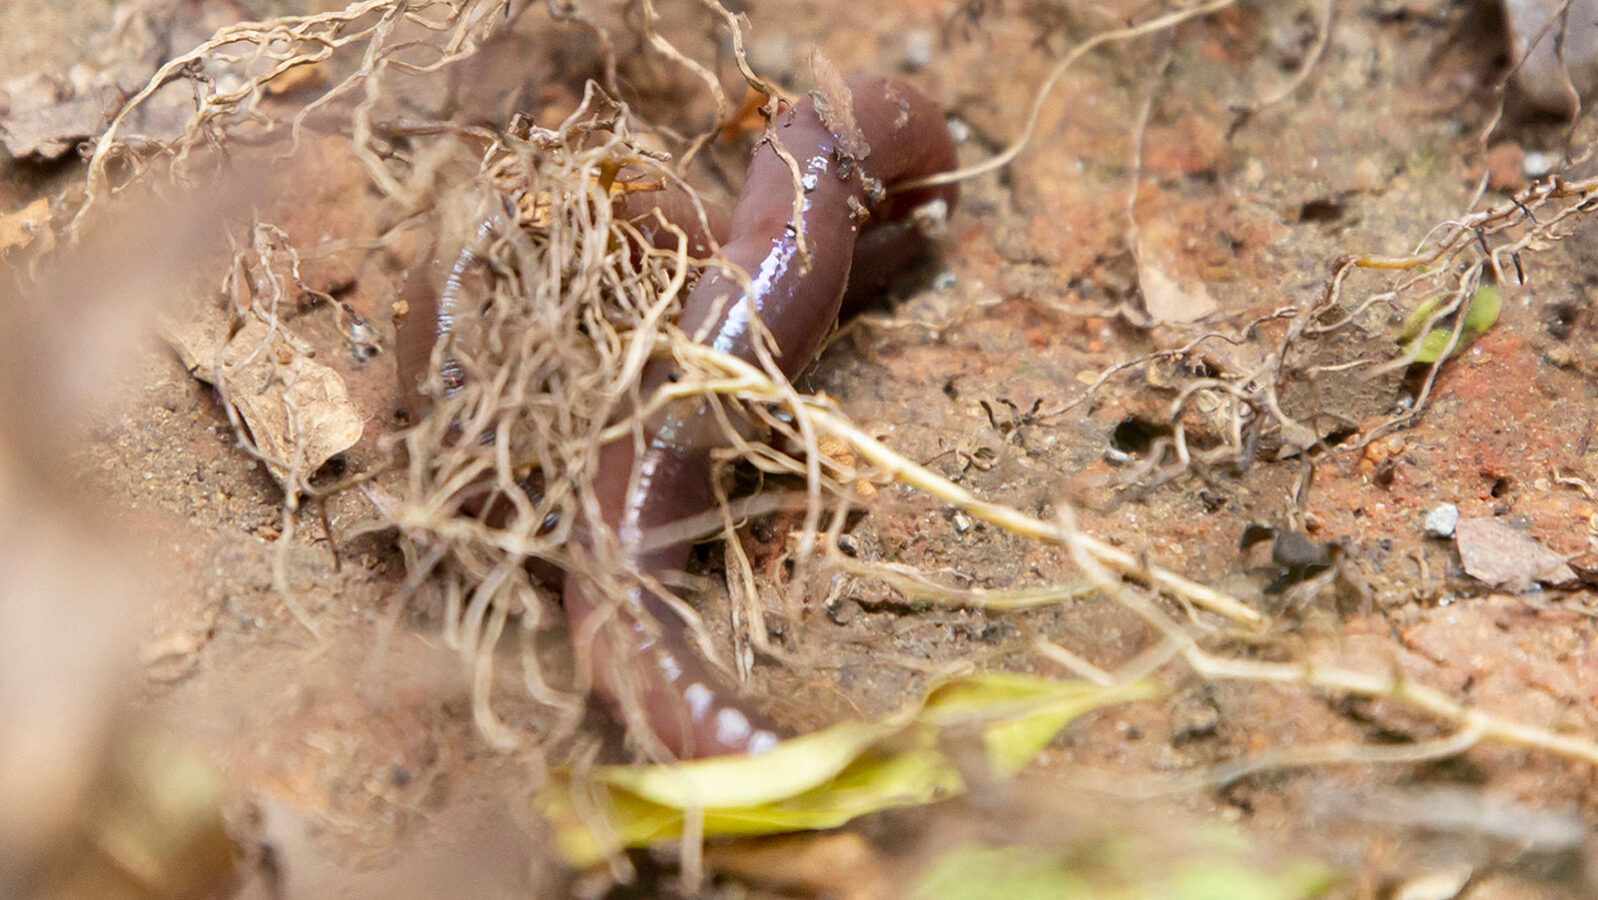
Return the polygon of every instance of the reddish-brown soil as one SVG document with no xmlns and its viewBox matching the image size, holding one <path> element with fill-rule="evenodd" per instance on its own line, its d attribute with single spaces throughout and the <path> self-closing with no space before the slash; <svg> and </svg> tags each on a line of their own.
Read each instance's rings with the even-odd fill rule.
<svg viewBox="0 0 1598 900">
<path fill-rule="evenodd" d="M 1292 78 L 1314 47 L 1316 2 L 1249 4 L 1083 57 L 1048 97 L 1031 145 L 1005 170 L 970 181 L 938 263 L 839 334 L 803 381 L 896 449 L 985 498 L 1047 517 L 1068 501 L 1084 530 L 1191 578 L 1223 587 L 1276 617 L 1259 658 L 1305 658 L 1372 672 L 1399 671 L 1495 715 L 1576 736 L 1598 737 L 1598 602 L 1590 589 L 1499 594 L 1464 575 L 1453 541 L 1426 536 L 1422 518 L 1439 503 L 1509 522 L 1575 562 L 1594 562 L 1598 333 L 1591 307 L 1598 248 L 1592 228 L 1524 260 L 1529 285 L 1507 293 L 1498 325 L 1443 369 L 1425 413 L 1410 427 L 1320 463 L 1297 505 L 1303 461 L 1262 456 L 1244 471 L 1124 493 L 1112 435 L 1129 418 L 1157 421 L 1173 396 L 1147 366 L 1133 369 L 1064 415 L 1022 416 L 1066 407 L 1108 366 L 1317 297 L 1343 253 L 1401 255 L 1470 205 L 1480 174 L 1515 154 L 1488 154 L 1478 134 L 1494 114 L 1504 65 L 1501 26 L 1489 4 L 1337 2 L 1329 45 L 1297 91 L 1246 116 L 1239 111 Z M 139 618 L 136 712 L 207 755 L 226 776 L 228 810 L 251 840 L 271 843 L 289 896 L 527 896 L 595 889 L 562 868 L 531 803 L 545 768 L 570 746 L 542 747 L 540 731 L 558 717 L 503 684 L 495 710 L 526 737 L 522 750 L 493 751 L 474 726 L 466 670 L 439 637 L 436 610 L 395 607 L 404 565 L 387 531 L 341 543 L 337 564 L 314 508 L 303 513 L 284 556 L 289 585 L 323 638 L 312 637 L 271 590 L 283 499 L 270 475 L 241 451 L 211 392 L 154 340 L 67 464 L 149 566 L 155 599 Z M 1172 678 L 1165 700 L 1095 713 L 1070 727 L 1020 786 L 996 786 L 956 805 L 864 822 L 864 884 L 893 884 L 955 833 L 1046 843 L 1084 837 L 1080 811 L 1173 774 L 1276 747 L 1427 741 L 1447 729 L 1402 705 L 1300 689 Z M 1454 833 L 1360 813 L 1368 798 L 1450 786 L 1521 807 L 1598 820 L 1593 767 L 1551 754 L 1484 743 L 1455 758 L 1394 766 L 1330 765 L 1276 770 L 1095 815 L 1136 826 L 1197 818 L 1236 825 L 1270 858 L 1314 856 L 1350 873 L 1347 896 L 1368 896 L 1461 859 L 1477 866 L 1471 897 L 1584 896 L 1598 881 L 1464 825 Z M 964 161 L 985 160 L 1019 133 L 1036 86 L 1066 51 L 1089 34 L 1145 14 L 1142 4 L 781 2 L 751 6 L 754 64 L 790 88 L 807 84 L 805 54 L 817 46 L 841 69 L 903 71 L 961 122 Z M 870 582 L 848 580 L 773 637 L 798 661 L 757 664 L 751 690 L 782 721 L 801 728 L 900 707 L 951 661 L 1065 675 L 1030 649 L 1043 636 L 1113 670 L 1153 640 L 1132 614 L 1102 597 L 1016 614 L 929 609 Z M 1072 579 L 1068 554 L 955 514 L 907 489 L 888 486 L 851 534 L 859 555 L 1004 588 Z M 592 70 L 592 40 L 533 11 L 517 17 L 520 38 L 480 72 L 524 87 L 483 96 L 486 117 L 521 108 L 542 119 L 567 110 Z M 265 200 L 262 215 L 301 242 L 374 234 L 377 202 L 338 138 L 304 151 L 301 188 Z M 0 51 L 0 76 L 69 63 L 80 32 L 107 20 L 107 3 L 83 0 L 70 15 L 45 2 L 13 2 L 0 12 Z M 392 354 L 357 362 L 324 307 L 300 320 L 325 361 L 344 374 L 367 428 L 347 467 L 371 466 L 396 422 Z M 1340 544 L 1344 579 L 1289 602 L 1262 590 L 1275 574 L 1238 546 L 1249 523 L 1296 529 L 1317 544 Z M 1337 372 L 1290 389 L 1289 400 L 1325 434 L 1375 424 L 1394 409 L 1404 385 Z M 640 50 L 621 71 L 639 115 L 702 127 L 710 108 L 683 71 Z M 404 251 L 337 258 L 314 275 L 385 331 Z M 1147 319 L 1128 242 L 1134 221 L 1142 260 L 1182 283 L 1203 282 L 1217 309 L 1199 325 Z M 1513 92 L 1492 144 L 1558 154 L 1569 125 L 1517 115 Z M 717 59 L 712 20 L 695 3 L 668 3 L 661 26 L 691 57 Z M 70 165 L 0 170 L 0 214 L 72 181 Z M 1325 339 L 1317 363 L 1396 351 L 1391 323 Z M 359 492 L 327 505 L 334 540 L 381 521 Z M 700 174 L 708 192 L 726 194 L 744 150 L 729 145 Z M 638 857 L 651 890 L 674 890 L 672 853 Z M 757 565 L 778 555 L 787 532 L 764 527 L 745 538 Z M 757 892 L 775 867 L 721 848 Z M 726 641 L 725 590 L 701 598 L 713 634 Z M 1257 359 L 1258 345 L 1214 350 L 1219 361 Z M 564 651 L 558 629 L 542 637 L 558 666 Z"/>
</svg>

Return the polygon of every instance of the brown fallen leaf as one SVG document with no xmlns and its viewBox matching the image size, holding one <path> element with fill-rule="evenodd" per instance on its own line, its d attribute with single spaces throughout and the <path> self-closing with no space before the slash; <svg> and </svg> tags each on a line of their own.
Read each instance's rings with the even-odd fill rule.
<svg viewBox="0 0 1598 900">
<path fill-rule="evenodd" d="M 1455 538 L 1466 573 L 1490 586 L 1518 592 L 1527 590 L 1536 583 L 1559 584 L 1575 580 L 1577 576 L 1561 555 L 1548 548 L 1529 535 L 1498 520 L 1489 518 L 1466 518 L 1459 521 L 1455 530 Z"/>
<path fill-rule="evenodd" d="M 356 444 L 364 429 L 362 417 L 349 398 L 345 382 L 337 372 L 303 354 L 280 323 L 276 330 L 253 318 L 223 345 L 229 324 L 223 311 L 218 310 L 215 316 L 200 316 L 184 321 L 164 320 L 163 332 L 184 363 L 200 379 L 218 385 L 227 401 L 237 409 L 274 477 L 287 486 L 291 470 L 301 478 L 307 477 L 333 456 Z"/>
</svg>

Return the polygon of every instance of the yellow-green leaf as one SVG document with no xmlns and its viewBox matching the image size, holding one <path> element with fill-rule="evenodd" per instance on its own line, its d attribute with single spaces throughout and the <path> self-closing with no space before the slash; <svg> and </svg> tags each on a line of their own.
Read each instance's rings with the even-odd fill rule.
<svg viewBox="0 0 1598 900">
<path fill-rule="evenodd" d="M 1442 302 L 1442 297 L 1432 297 L 1423 301 L 1407 316 L 1398 333 L 1397 337 L 1398 343 L 1409 343 L 1419 336 Z"/>
<path fill-rule="evenodd" d="M 950 726 L 974 724 L 982 727 L 983 745 L 994 771 L 1012 773 L 1027 765 L 1070 720 L 1094 708 L 1154 696 L 1154 687 L 1144 683 L 1111 687 L 1001 673 L 987 673 L 951 681 L 934 688 L 924 701 L 879 722 L 843 724 L 784 742 L 765 754 L 664 765 L 600 767 L 580 773 L 557 770 L 539 799 L 543 813 L 554 823 L 561 851 L 574 865 L 587 866 L 620 849 L 680 837 L 690 811 L 701 817 L 705 837 L 765 834 L 836 827 L 860 815 L 898 807 L 930 803 L 960 793 L 965 787 L 954 762 L 944 754 L 938 735 Z"/>
<path fill-rule="evenodd" d="M 1500 293 L 1496 288 L 1490 285 L 1482 285 L 1476 292 L 1467 311 L 1465 319 L 1465 331 L 1478 337 L 1490 329 L 1496 322 L 1501 310 L 1502 301 Z"/>
<path fill-rule="evenodd" d="M 979 679 L 966 679 L 939 686 L 929 694 L 922 719 L 945 727 L 974 719 L 988 722 L 984 730 L 985 747 L 997 771 L 1012 775 L 1027 766 L 1063 727 L 1080 714 L 1105 704 L 1105 691 L 1118 690 L 1086 682 L 1056 682 L 1010 673 L 992 672 Z M 1145 686 L 1123 699 L 1140 699 Z"/>
<path fill-rule="evenodd" d="M 600 770 L 600 777 L 611 786 L 626 790 L 643 799 L 678 808 L 715 808 L 752 806 L 797 795 L 835 777 L 872 743 L 902 728 L 903 724 L 849 722 L 836 727 L 794 738 L 759 756 L 731 756 L 665 766 L 613 767 Z"/>
</svg>

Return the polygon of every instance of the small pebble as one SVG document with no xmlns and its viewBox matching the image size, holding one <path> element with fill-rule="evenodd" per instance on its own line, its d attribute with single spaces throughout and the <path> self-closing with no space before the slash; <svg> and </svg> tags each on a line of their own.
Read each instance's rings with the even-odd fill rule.
<svg viewBox="0 0 1598 900">
<path fill-rule="evenodd" d="M 792 41 L 785 33 L 777 32 L 769 36 L 758 37 L 750 41 L 747 48 L 747 55 L 750 65 L 758 72 L 778 75 L 789 72 L 793 68 L 794 52 Z"/>
<path fill-rule="evenodd" d="M 956 531 L 963 534 L 972 528 L 972 521 L 968 516 L 961 512 L 956 512 L 953 517 L 953 521 Z"/>
<path fill-rule="evenodd" d="M 1540 178 L 1552 172 L 1560 161 L 1559 155 L 1542 151 L 1524 151 L 1522 163 L 1524 173 L 1529 178 Z"/>
<path fill-rule="evenodd" d="M 934 37 L 931 31 L 926 29 L 913 29 L 906 33 L 904 40 L 903 54 L 901 64 L 905 71 L 914 72 L 926 67 L 932 60 L 935 47 Z"/>
<path fill-rule="evenodd" d="M 1427 513 L 1424 522 L 1425 531 L 1428 535 L 1443 538 L 1452 537 L 1460 517 L 1459 509 L 1454 505 L 1445 503 L 1434 508 Z"/>
</svg>

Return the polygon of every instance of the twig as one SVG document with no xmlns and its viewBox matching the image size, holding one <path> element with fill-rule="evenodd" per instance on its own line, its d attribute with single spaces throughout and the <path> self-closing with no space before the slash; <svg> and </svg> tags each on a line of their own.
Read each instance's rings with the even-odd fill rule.
<svg viewBox="0 0 1598 900">
<path fill-rule="evenodd" d="M 1074 47 L 1046 76 L 1035 93 L 1020 135 L 1002 152 L 980 163 L 915 181 L 896 185 L 896 192 L 967 180 L 1003 167 L 1020 155 L 1032 139 L 1045 100 L 1070 66 L 1087 53 L 1105 44 L 1128 40 L 1174 27 L 1192 19 L 1208 15 L 1232 5 L 1237 0 L 1211 0 L 1206 3 L 1189 9 L 1170 12 L 1138 25 L 1100 33 Z"/>
<path fill-rule="evenodd" d="M 854 452 L 878 468 L 885 477 L 901 481 L 967 513 L 1023 537 L 1061 545 L 1066 543 L 1067 534 L 1058 524 L 1047 522 L 1005 505 L 979 499 L 964 488 L 936 474 L 875 440 L 848 420 L 811 399 L 803 399 L 803 406 L 818 429 L 848 443 Z M 1146 565 L 1130 554 L 1091 537 L 1081 536 L 1080 541 L 1098 561 L 1127 577 L 1153 583 L 1162 590 L 1237 622 L 1258 626 L 1266 623 L 1264 616 L 1227 595 L 1162 568 Z M 764 396 L 745 399 L 779 399 L 784 393 L 768 376 L 741 360 L 696 343 L 677 347 L 679 355 L 761 385 Z"/>
</svg>

